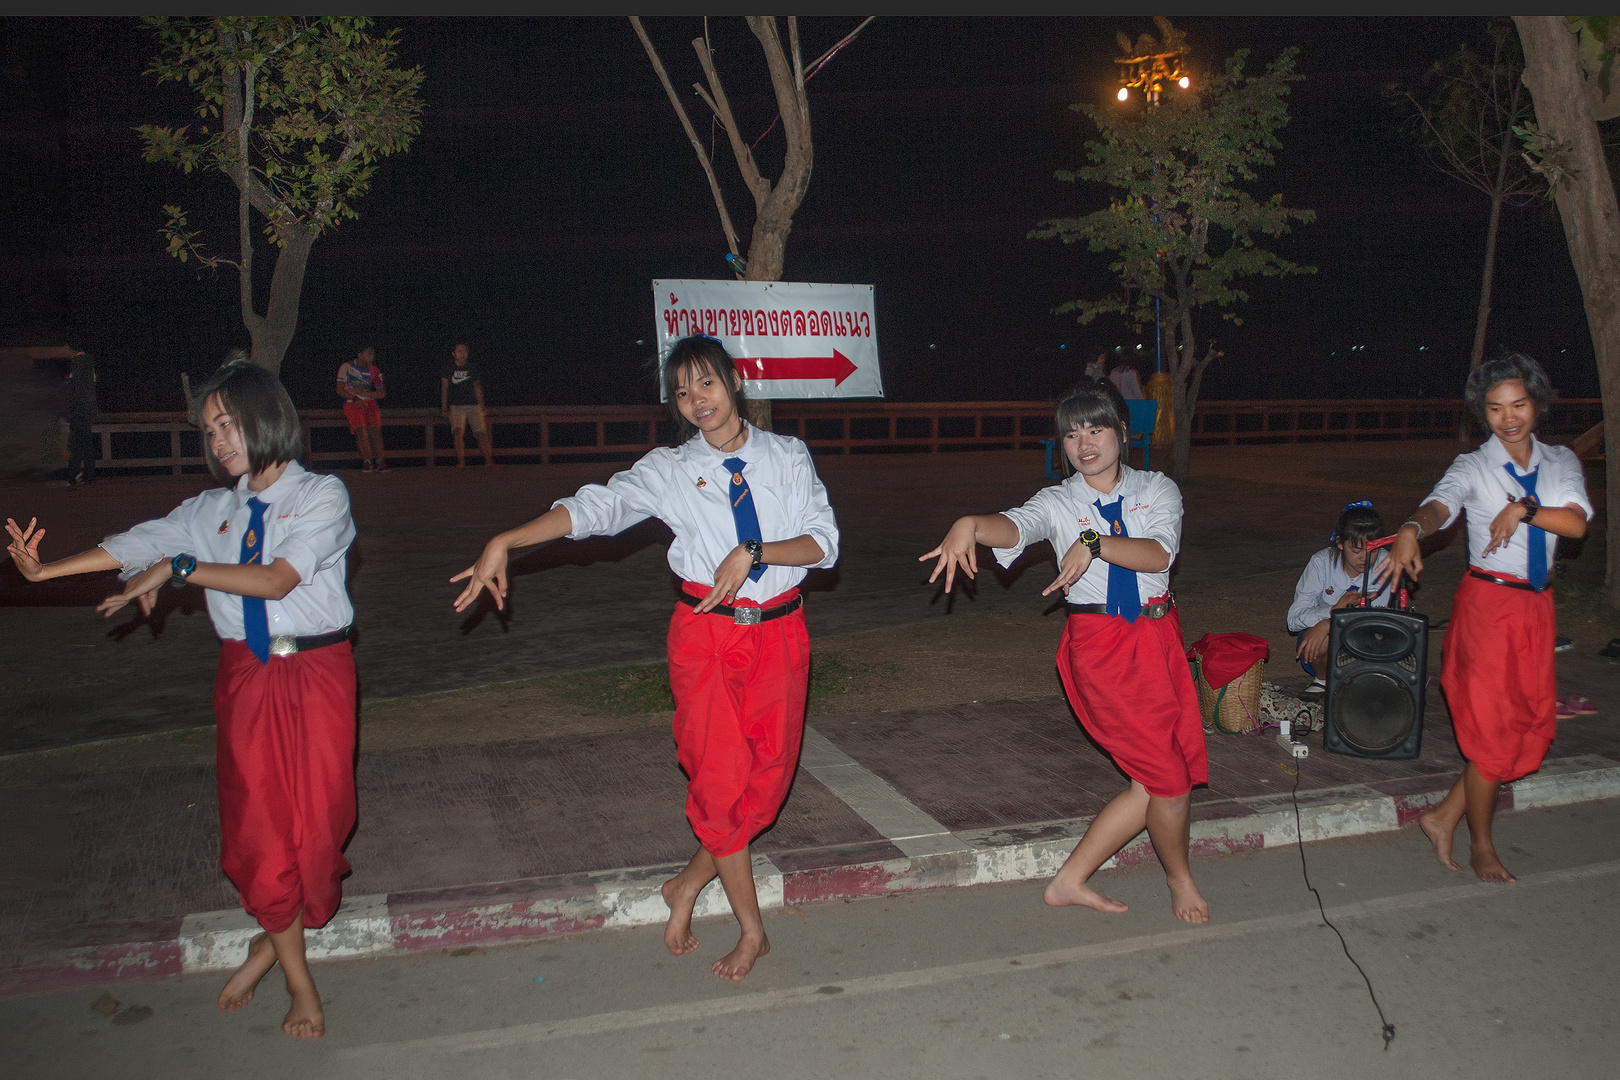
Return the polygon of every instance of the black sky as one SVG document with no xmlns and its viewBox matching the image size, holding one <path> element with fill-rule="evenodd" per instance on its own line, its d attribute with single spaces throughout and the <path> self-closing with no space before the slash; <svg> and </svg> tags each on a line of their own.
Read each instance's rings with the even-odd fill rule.
<svg viewBox="0 0 1620 1080">
<path fill-rule="evenodd" d="M 704 178 L 630 27 L 623 19 L 399 20 L 404 60 L 425 70 L 423 131 L 409 154 L 384 161 L 356 220 L 317 242 L 284 375 L 300 405 L 332 405 L 331 372 L 363 342 L 375 342 L 398 405 L 435 401 L 438 364 L 455 338 L 471 338 L 495 403 L 595 403 L 657 400 L 644 368 L 653 334 L 649 281 L 655 277 L 725 277 L 724 244 Z M 1103 256 L 1025 237 L 1036 221 L 1101 205 L 1102 190 L 1054 181 L 1053 170 L 1080 164 L 1090 123 L 1066 106 L 1112 96 L 1116 32 L 1152 29 L 1144 19 L 878 19 L 810 84 L 816 168 L 787 249 L 788 279 L 874 283 L 885 385 L 892 400 L 1045 398 L 1061 390 L 1093 347 L 1140 341 L 1120 322 L 1081 326 L 1048 313 L 1063 300 L 1104 291 Z M 1289 257 L 1320 267 L 1314 278 L 1256 282 L 1239 328 L 1201 317 L 1227 354 L 1204 384 L 1212 397 L 1450 396 L 1458 392 L 1472 333 L 1487 207 L 1483 197 L 1427 168 L 1378 93 L 1388 79 L 1416 79 L 1428 63 L 1485 32 L 1482 19 L 1180 19 L 1201 65 L 1248 47 L 1260 65 L 1291 44 L 1302 50 L 1283 152 L 1258 187 L 1319 214 L 1280 246 Z M 142 74 L 155 42 L 134 20 L 5 19 L 3 33 L 4 310 L 0 344 L 82 342 L 101 357 L 104 407 L 179 408 L 178 371 L 205 372 L 245 336 L 237 316 L 233 271 L 212 278 L 162 255 L 163 203 L 181 202 L 217 247 L 228 250 L 235 196 L 221 175 L 191 177 L 140 161 L 134 124 L 193 122 L 187 95 Z M 1539 208 L 1504 216 L 1492 337 L 1542 357 L 1567 395 L 1596 392 L 1581 300 L 1555 213 Z M 711 20 L 719 65 L 746 129 L 762 132 L 775 113 L 758 47 L 739 18 Z M 699 77 L 689 41 L 703 30 L 700 18 L 667 18 L 648 23 L 679 87 Z M 807 54 L 814 56 L 853 27 L 857 19 L 803 20 Z M 718 166 L 743 233 L 753 213 L 721 139 Z M 779 132 L 760 145 L 766 163 L 782 151 Z"/>
</svg>

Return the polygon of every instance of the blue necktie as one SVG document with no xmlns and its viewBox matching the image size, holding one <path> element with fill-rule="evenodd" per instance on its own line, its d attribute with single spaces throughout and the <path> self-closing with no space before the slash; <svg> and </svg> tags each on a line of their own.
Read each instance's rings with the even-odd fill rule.
<svg viewBox="0 0 1620 1080">
<path fill-rule="evenodd" d="M 244 625 L 247 645 L 261 663 L 268 664 L 270 644 L 265 600 L 261 598 L 242 596 Z M 242 540 L 239 562 L 244 565 L 257 563 L 262 565 L 261 557 L 264 544 L 264 518 L 265 504 L 256 498 L 249 498 L 248 503 L 251 512 L 248 526 Z"/>
<path fill-rule="evenodd" d="M 1141 601 L 1136 572 L 1114 564 L 1109 564 L 1106 612 L 1110 615 L 1120 615 L 1133 624 L 1141 609 Z M 1096 504 L 1102 516 L 1109 524 L 1109 534 L 1115 537 L 1129 537 L 1123 522 L 1123 497 L 1110 505 Z"/>
<path fill-rule="evenodd" d="M 733 457 L 725 460 L 723 464 L 733 474 L 729 497 L 739 544 L 750 540 L 763 541 L 756 508 L 749 487 L 742 474 L 746 464 L 742 459 Z M 749 579 L 757 582 L 763 576 L 764 565 L 750 572 Z"/>
<path fill-rule="evenodd" d="M 1534 588 L 1541 589 L 1546 585 L 1548 575 L 1545 530 L 1530 524 L 1527 535 L 1528 557 L 1526 579 Z M 1518 482 L 1528 496 L 1535 498 L 1539 467 L 1522 476 L 1516 474 L 1510 461 L 1503 466 L 1509 476 Z"/>
</svg>

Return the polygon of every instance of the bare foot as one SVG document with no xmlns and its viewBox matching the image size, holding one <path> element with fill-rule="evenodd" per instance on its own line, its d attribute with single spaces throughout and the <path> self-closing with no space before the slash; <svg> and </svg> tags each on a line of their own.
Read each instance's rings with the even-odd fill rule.
<svg viewBox="0 0 1620 1080">
<path fill-rule="evenodd" d="M 748 974 L 757 959 L 769 953 L 770 945 L 768 938 L 762 934 L 756 939 L 745 933 L 734 949 L 712 965 L 713 972 L 722 980 L 740 981 Z"/>
<path fill-rule="evenodd" d="M 1168 882 L 1172 895 L 1173 912 L 1177 918 L 1192 924 L 1203 924 L 1209 921 L 1209 906 L 1190 877 L 1180 882 L 1172 880 Z"/>
<path fill-rule="evenodd" d="M 218 1008 L 225 1011 L 236 1011 L 247 1005 L 252 999 L 258 983 L 276 964 L 275 952 L 267 934 L 261 933 L 250 940 L 248 958 L 228 980 L 217 1000 Z"/>
<path fill-rule="evenodd" d="M 1490 883 L 1516 883 L 1516 877 L 1509 872 L 1501 862 L 1493 849 L 1482 850 L 1472 850 L 1470 858 L 1470 865 L 1480 880 Z"/>
<path fill-rule="evenodd" d="M 666 946 L 673 955 L 685 955 L 697 948 L 700 941 L 691 933 L 691 919 L 696 900 L 701 889 L 684 890 L 680 888 L 681 877 L 677 875 L 662 884 L 661 892 L 671 913 L 666 925 L 664 936 Z"/>
<path fill-rule="evenodd" d="M 1420 827 L 1430 840 L 1441 863 L 1452 871 L 1460 871 L 1461 867 L 1452 857 L 1453 839 L 1455 824 L 1449 829 L 1439 822 L 1432 811 L 1423 811 L 1418 820 Z"/>
<path fill-rule="evenodd" d="M 311 987 L 304 990 L 289 990 L 292 1000 L 291 1006 L 283 1021 L 282 1030 L 289 1036 L 306 1039 L 318 1038 L 324 1035 L 324 1013 L 318 993 Z"/>
<path fill-rule="evenodd" d="M 1045 890 L 1043 898 L 1047 905 L 1056 907 L 1067 906 L 1084 906 L 1108 913 L 1122 913 L 1128 911 L 1128 905 L 1112 897 L 1099 893 L 1083 882 L 1069 884 L 1060 877 L 1052 880 Z"/>
</svg>

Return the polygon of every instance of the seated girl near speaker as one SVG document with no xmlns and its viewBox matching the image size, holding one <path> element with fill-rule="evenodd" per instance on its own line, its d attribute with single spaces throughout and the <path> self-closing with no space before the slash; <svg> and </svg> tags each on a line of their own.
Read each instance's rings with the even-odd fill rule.
<svg viewBox="0 0 1620 1080">
<path fill-rule="evenodd" d="M 1467 378 L 1466 400 L 1493 434 L 1478 450 L 1459 456 L 1415 514 L 1400 528 L 1387 568 L 1416 578 L 1424 569 L 1418 541 L 1468 515 L 1469 566 L 1460 583 L 1443 645 L 1442 683 L 1466 769 L 1444 801 L 1419 818 L 1443 865 L 1458 870 L 1451 854 L 1454 830 L 1466 815 L 1470 832 L 1470 866 L 1483 881 L 1514 882 L 1495 851 L 1490 830 L 1500 785 L 1538 770 L 1555 733 L 1557 709 L 1554 660 L 1555 612 L 1548 571 L 1557 537 L 1583 537 L 1592 512 L 1581 462 L 1570 448 L 1539 443 L 1532 431 L 1550 402 L 1550 387 L 1542 368 L 1532 358 L 1514 354 L 1480 364 Z"/>
<path fill-rule="evenodd" d="M 1130 410 L 1111 382 L 1086 380 L 1058 405 L 1054 425 L 1071 475 L 1062 484 L 1042 489 L 1023 505 L 1002 513 L 958 518 L 940 545 L 920 558 L 937 559 L 931 582 L 944 570 L 948 592 L 959 568 L 971 578 L 977 571 L 977 544 L 989 546 L 1003 566 L 1014 562 L 1029 544 L 1047 539 L 1059 557 L 1059 574 L 1042 595 L 1062 590 L 1067 599 L 1067 617 L 1057 655 L 1059 672 L 1070 702 L 1084 727 L 1129 778 L 1129 786 L 1102 809 L 1044 893 L 1052 906 L 1082 905 L 1106 912 L 1124 912 L 1127 905 L 1090 887 L 1087 880 L 1108 859 L 1146 828 L 1166 873 L 1175 916 L 1190 923 L 1207 923 L 1210 909 L 1193 881 L 1188 860 L 1191 787 L 1208 782 L 1208 762 L 1194 685 L 1169 584 L 1169 570 L 1180 545 L 1183 510 L 1178 485 L 1161 474 L 1130 469 L 1122 458 Z"/>
<path fill-rule="evenodd" d="M 1350 503 L 1342 509 L 1328 546 L 1313 554 L 1296 585 L 1294 599 L 1287 616 L 1287 629 L 1297 635 L 1296 658 L 1313 682 L 1300 696 L 1311 701 L 1326 694 L 1325 677 L 1315 669 L 1327 653 L 1332 612 L 1359 603 L 1368 553 L 1366 544 L 1384 534 L 1383 520 L 1368 499 Z M 1371 606 L 1388 606 L 1391 592 L 1384 583 L 1370 584 Z M 1373 574 L 1378 575 L 1386 558 L 1382 551 L 1376 553 Z"/>
</svg>

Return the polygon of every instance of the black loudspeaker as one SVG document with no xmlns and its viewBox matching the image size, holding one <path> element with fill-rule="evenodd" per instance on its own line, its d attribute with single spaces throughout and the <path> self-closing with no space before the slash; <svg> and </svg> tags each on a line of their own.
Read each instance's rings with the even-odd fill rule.
<svg viewBox="0 0 1620 1080">
<path fill-rule="evenodd" d="M 1333 612 L 1327 658 L 1324 749 L 1355 757 L 1386 759 L 1415 759 L 1420 755 L 1427 676 L 1426 667 L 1429 625 L 1427 617 L 1408 609 L 1350 608 Z"/>
</svg>

